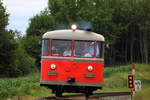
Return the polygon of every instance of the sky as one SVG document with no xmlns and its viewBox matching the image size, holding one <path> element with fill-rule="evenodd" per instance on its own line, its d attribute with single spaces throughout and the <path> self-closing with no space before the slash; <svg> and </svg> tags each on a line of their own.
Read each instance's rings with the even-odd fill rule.
<svg viewBox="0 0 150 100">
<path fill-rule="evenodd" d="M 8 24 L 7 28 L 10 29 L 16 30 L 15 29 L 21 32 L 22 35 L 25 35 L 26 31 L 27 27 L 28 29 L 29 19 L 31 18 L 35 15 L 37 14 L 45 8 L 47 7 L 47 4 L 48 0 L 2 0 L 2 3 L 3 1 L 5 7 L 6 7 L 8 13 L 10 14 L 9 19 L 9 26 Z"/>
</svg>

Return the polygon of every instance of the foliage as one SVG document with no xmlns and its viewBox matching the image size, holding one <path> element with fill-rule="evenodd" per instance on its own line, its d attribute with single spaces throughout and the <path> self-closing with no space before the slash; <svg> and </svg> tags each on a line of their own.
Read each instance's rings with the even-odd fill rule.
<svg viewBox="0 0 150 100">
<path fill-rule="evenodd" d="M 1 77 L 14 77 L 27 74 L 31 72 L 35 71 L 35 60 L 26 53 L 26 52 L 19 42 L 20 40 L 18 39 L 17 41 L 14 37 L 14 36 L 16 33 L 15 34 L 12 30 L 7 32 L 7 36 L 8 35 L 12 36 L 8 39 L 3 37 L 3 39 L 4 39 L 2 43 L 4 43 L 0 53 L 1 55 L 0 59 L 1 59 L 0 69 L 2 72 L 0 74 Z"/>
<path fill-rule="evenodd" d="M 29 73 L 37 71 L 34 69 L 36 69 L 35 66 L 35 59 L 29 56 L 26 52 L 22 47 L 18 47 L 16 51 L 16 63 L 15 61 L 17 69 L 15 70 L 17 71 L 16 76 L 20 76 L 25 75 Z"/>
<path fill-rule="evenodd" d="M 48 4 L 48 8 L 43 11 L 32 18 L 31 17 L 29 27 L 27 30 L 27 36 L 34 36 L 35 35 L 41 37 L 44 32 L 53 30 L 57 27 L 61 29 L 64 28 L 69 28 L 70 24 L 85 21 L 90 22 L 92 25 L 92 31 L 99 33 L 105 36 L 106 42 L 106 44 L 109 44 L 109 48 L 106 49 L 106 54 L 105 56 L 106 60 L 106 64 L 111 65 L 116 65 L 119 63 L 125 64 L 135 62 L 141 62 L 148 63 L 150 60 L 150 55 L 149 50 L 150 52 L 150 46 L 148 42 L 150 38 L 150 32 L 149 28 L 150 24 L 149 16 L 150 8 L 150 1 L 148 0 L 136 0 L 66 0 L 49 0 Z M 32 51 L 29 55 L 33 55 Z M 135 52 L 133 51 L 136 50 Z"/>
<path fill-rule="evenodd" d="M 6 11 L 6 10 L 3 5 L 2 1 L 0 0 L 0 30 L 2 30 L 3 28 L 3 31 L 8 24 L 8 17 L 9 15 Z"/>
<path fill-rule="evenodd" d="M 127 86 L 127 76 L 130 74 L 132 74 L 132 69 L 131 65 L 126 65 L 128 66 L 111 67 L 109 67 L 105 68 L 104 73 L 104 87 L 107 88 L 113 88 L 111 89 L 119 87 L 120 88 L 126 88 Z M 142 86 L 146 86 L 150 84 L 150 80 L 149 76 L 150 77 L 149 73 L 150 71 L 150 67 L 149 67 L 150 65 L 138 64 L 136 64 L 135 70 L 136 80 L 141 80 L 142 82 Z"/>
<path fill-rule="evenodd" d="M 15 78 L 1 78 L 0 81 L 0 99 L 5 98 L 13 97 L 14 96 L 26 94 L 26 95 L 37 96 L 48 96 L 49 93 L 47 92 L 49 92 L 50 91 L 44 88 L 40 87 L 39 82 L 39 74 L 37 73 L 33 73 L 35 74 L 31 74 L 23 77 Z M 45 93 L 42 91 L 46 91 L 47 93 Z"/>
<path fill-rule="evenodd" d="M 106 66 L 104 73 L 104 77 L 109 77 L 113 74 L 119 72 L 121 73 L 126 72 L 131 72 L 132 69 L 130 65 L 125 65 L 127 66 L 123 65 L 125 66 L 115 66 L 108 68 Z M 114 67 L 115 67 L 115 68 L 114 69 Z"/>
<path fill-rule="evenodd" d="M 21 41 L 22 48 L 24 48 L 28 54 L 34 57 L 38 56 L 39 54 L 40 56 L 41 51 L 40 53 L 41 45 L 41 37 L 35 36 L 31 36 L 29 37 L 25 37 L 21 38 L 20 43 Z"/>
<path fill-rule="evenodd" d="M 13 34 L 5 29 L 5 28 L 8 24 L 8 15 L 5 8 L 4 9 L 3 4 L 0 0 L 0 69 L 2 72 L 1 71 L 0 76 L 7 75 L 5 76 L 9 76 L 11 74 L 9 73 L 11 70 L 14 71 L 15 59 L 15 49 L 17 46 L 17 44 L 13 37 Z M 2 70 L 6 69 L 5 70 L 5 71 Z"/>
<path fill-rule="evenodd" d="M 149 96 L 150 90 L 149 86 L 143 88 L 146 88 L 141 91 L 136 93 L 135 96 L 135 100 L 149 100 Z"/>
<path fill-rule="evenodd" d="M 32 18 L 30 19 L 29 28 L 27 30 L 27 36 L 32 36 L 30 35 L 36 36 L 40 36 L 47 31 L 50 30 L 54 29 L 55 21 L 52 16 L 49 16 L 49 13 L 47 9 L 46 8 L 43 12 L 42 10 L 40 14 L 38 14 Z"/>
<path fill-rule="evenodd" d="M 0 77 L 14 77 L 27 74 L 31 72 L 35 71 L 34 64 L 35 66 L 35 62 L 34 59 L 27 54 L 25 50 L 24 50 L 19 42 L 21 37 L 19 35 L 20 33 L 16 30 L 7 30 L 6 27 L 8 24 L 8 15 L 5 8 L 4 8 L 2 3 L 1 0 L 0 1 L 0 68 L 1 74 L 0 72 Z"/>
</svg>

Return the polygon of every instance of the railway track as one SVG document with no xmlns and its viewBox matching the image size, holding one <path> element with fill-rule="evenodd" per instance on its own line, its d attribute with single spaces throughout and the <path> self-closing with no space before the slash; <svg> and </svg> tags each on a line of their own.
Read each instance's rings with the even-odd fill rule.
<svg viewBox="0 0 150 100">
<path fill-rule="evenodd" d="M 68 95 L 61 97 L 53 97 L 55 96 L 50 97 L 46 97 L 34 99 L 35 100 L 132 100 L 132 93 L 130 92 L 110 92 L 108 93 L 97 93 L 89 96 L 89 98 L 85 98 L 87 97 L 83 94 L 75 95 Z"/>
</svg>

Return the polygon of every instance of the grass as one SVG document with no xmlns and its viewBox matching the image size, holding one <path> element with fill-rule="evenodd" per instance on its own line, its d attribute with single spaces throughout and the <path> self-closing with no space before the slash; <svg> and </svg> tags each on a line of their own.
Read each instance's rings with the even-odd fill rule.
<svg viewBox="0 0 150 100">
<path fill-rule="evenodd" d="M 12 98 L 11 97 L 19 95 L 19 96 L 24 95 L 31 95 L 29 96 L 33 97 L 48 96 L 50 92 L 50 90 L 43 87 L 40 87 L 39 82 L 39 73 L 33 73 L 35 74 L 31 74 L 23 77 L 15 78 L 1 78 L 0 81 L 0 99 L 8 98 Z"/>
<path fill-rule="evenodd" d="M 13 98 L 12 100 L 18 100 L 14 98 L 22 97 L 27 98 L 25 99 L 31 100 L 34 98 L 38 97 L 51 96 L 53 95 L 50 90 L 44 87 L 40 87 L 39 82 L 39 73 L 35 73 L 23 77 L 15 78 L 0 78 L 0 100 L 3 100 L 7 98 Z M 124 66 L 108 67 L 105 68 L 104 75 L 104 79 L 103 90 L 99 90 L 95 91 L 95 93 L 104 92 L 113 92 L 126 91 L 130 91 L 127 87 L 127 76 L 132 73 L 131 65 Z M 142 84 L 142 90 L 136 93 L 135 100 L 149 100 L 150 86 L 150 65 L 148 65 L 136 64 L 136 79 L 141 80 Z"/>
<path fill-rule="evenodd" d="M 123 66 L 115 67 L 105 68 L 104 75 L 104 89 L 101 91 L 99 90 L 95 92 L 109 92 L 116 91 L 114 92 L 125 91 L 130 91 L 127 87 L 127 76 L 130 74 L 132 74 L 132 70 L 131 65 L 127 65 L 129 66 Z M 141 80 L 142 84 L 142 88 L 141 91 L 137 91 L 135 96 L 135 100 L 149 100 L 150 96 L 149 93 L 150 95 L 150 65 L 140 64 L 136 64 L 135 72 L 136 78 L 135 76 L 136 80 Z"/>
</svg>

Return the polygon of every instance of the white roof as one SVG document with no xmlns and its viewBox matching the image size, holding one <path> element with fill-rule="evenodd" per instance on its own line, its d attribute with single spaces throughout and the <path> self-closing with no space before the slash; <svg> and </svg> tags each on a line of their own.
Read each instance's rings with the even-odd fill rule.
<svg viewBox="0 0 150 100">
<path fill-rule="evenodd" d="M 100 34 L 95 33 L 93 32 L 82 30 L 76 30 L 74 31 L 70 29 L 66 30 L 59 30 L 47 32 L 43 35 L 43 39 L 47 38 L 54 39 L 59 39 L 74 40 L 94 40 L 101 41 L 105 41 L 104 37 Z"/>
</svg>

